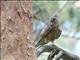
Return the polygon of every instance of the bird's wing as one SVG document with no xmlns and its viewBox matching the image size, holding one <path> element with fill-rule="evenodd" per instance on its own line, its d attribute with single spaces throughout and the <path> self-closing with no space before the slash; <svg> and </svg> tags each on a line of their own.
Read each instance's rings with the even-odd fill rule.
<svg viewBox="0 0 80 60">
<path fill-rule="evenodd" d="M 45 37 L 51 32 L 52 28 L 52 27 L 48 25 L 44 27 L 40 34 L 40 36 Z"/>
<path fill-rule="evenodd" d="M 44 27 L 41 32 L 40 35 L 38 42 L 37 41 L 36 46 L 39 46 L 41 43 L 43 46 L 44 42 L 41 41 L 45 39 L 43 38 L 47 38 L 48 34 L 51 32 L 52 28 L 48 25 Z"/>
</svg>

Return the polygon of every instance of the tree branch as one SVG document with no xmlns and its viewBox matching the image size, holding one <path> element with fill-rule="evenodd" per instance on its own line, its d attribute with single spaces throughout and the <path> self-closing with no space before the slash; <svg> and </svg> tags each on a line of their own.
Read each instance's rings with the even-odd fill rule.
<svg viewBox="0 0 80 60">
<path fill-rule="evenodd" d="M 66 56 L 71 57 L 69 58 L 79 60 L 80 58 L 77 56 L 66 51 L 58 47 L 52 43 L 47 43 L 49 44 L 46 44 L 41 47 L 37 49 L 37 56 L 39 56 L 44 52 L 49 52 L 53 51 L 53 53 L 56 49 L 58 51 L 56 52 L 62 51 L 64 53 L 61 53 L 60 57 L 61 55 L 65 57 Z M 59 55 L 58 57 L 60 58 Z"/>
</svg>

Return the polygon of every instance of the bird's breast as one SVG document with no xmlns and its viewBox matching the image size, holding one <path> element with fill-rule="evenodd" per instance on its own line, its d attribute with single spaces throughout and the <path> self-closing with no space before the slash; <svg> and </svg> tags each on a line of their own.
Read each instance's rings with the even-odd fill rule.
<svg viewBox="0 0 80 60">
<path fill-rule="evenodd" d="M 58 30 L 52 30 L 48 35 L 46 40 L 51 40 L 49 41 L 55 40 L 58 33 Z"/>
</svg>

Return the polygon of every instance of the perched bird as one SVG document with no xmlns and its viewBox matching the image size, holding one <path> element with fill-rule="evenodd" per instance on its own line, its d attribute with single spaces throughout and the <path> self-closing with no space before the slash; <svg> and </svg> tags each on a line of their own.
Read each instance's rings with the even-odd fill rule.
<svg viewBox="0 0 80 60">
<path fill-rule="evenodd" d="M 38 42 L 36 43 L 36 47 L 40 46 L 38 45 L 43 45 L 47 43 L 52 41 L 53 43 L 55 39 L 59 38 L 59 36 L 60 36 L 62 31 L 60 30 L 58 22 L 57 16 L 59 16 L 61 12 L 67 4 L 69 2 L 65 2 L 67 3 L 64 3 L 64 5 L 54 13 L 54 15 L 51 19 L 49 23 L 45 25 L 41 32 L 40 31 Z"/>
<path fill-rule="evenodd" d="M 37 43 L 36 42 L 36 47 L 40 46 L 38 45 L 43 45 L 49 42 L 52 42 L 56 39 L 61 35 L 61 31 L 59 27 L 58 21 L 56 16 L 54 16 L 50 21 L 49 23 L 45 25 L 41 32 L 39 36 L 39 39 Z"/>
</svg>

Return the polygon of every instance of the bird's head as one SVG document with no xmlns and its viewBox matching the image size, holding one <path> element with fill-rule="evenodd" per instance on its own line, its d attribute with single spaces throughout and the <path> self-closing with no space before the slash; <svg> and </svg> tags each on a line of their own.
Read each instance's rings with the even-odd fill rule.
<svg viewBox="0 0 80 60">
<path fill-rule="evenodd" d="M 50 25 L 54 27 L 58 27 L 59 26 L 57 16 L 55 16 L 51 18 Z"/>
</svg>

